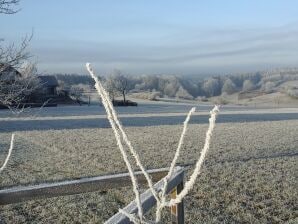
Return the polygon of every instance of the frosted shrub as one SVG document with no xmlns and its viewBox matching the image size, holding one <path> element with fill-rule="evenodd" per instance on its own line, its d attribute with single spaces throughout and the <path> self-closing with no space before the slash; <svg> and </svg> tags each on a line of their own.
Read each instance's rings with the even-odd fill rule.
<svg viewBox="0 0 298 224">
<path fill-rule="evenodd" d="M 123 143 L 127 146 L 136 163 L 146 178 L 149 188 L 155 198 L 157 203 L 156 210 L 156 215 L 155 224 L 156 223 L 160 222 L 161 212 L 164 207 L 168 207 L 180 203 L 193 187 L 198 176 L 210 146 L 210 141 L 215 125 L 216 117 L 219 111 L 219 107 L 216 105 L 210 113 L 209 127 L 206 133 L 205 143 L 200 155 L 196 163 L 195 168 L 189 179 L 185 184 L 185 188 L 178 194 L 176 199 L 171 199 L 170 201 L 166 201 L 166 196 L 165 194 L 169 178 L 172 176 L 178 158 L 180 154 L 181 147 L 182 147 L 187 128 L 191 115 L 195 112 L 195 108 L 192 108 L 189 112 L 185 120 L 181 136 L 172 162 L 168 173 L 164 179 L 164 185 L 160 194 L 155 190 L 150 176 L 145 169 L 136 150 L 132 146 L 118 118 L 108 94 L 98 78 L 93 71 L 89 63 L 87 63 L 86 66 L 88 71 L 95 82 L 95 87 L 102 100 L 103 105 L 107 113 L 107 116 L 112 128 L 119 148 L 125 163 L 128 169 L 133 186 L 133 190 L 135 194 L 137 207 L 138 207 L 138 218 L 133 214 L 129 214 L 125 211 L 120 209 L 119 211 L 130 219 L 131 222 L 136 223 L 153 223 L 155 222 L 150 221 L 147 222 L 143 216 L 143 212 L 140 200 L 140 194 L 138 184 L 135 175 L 128 157 L 127 151 L 125 149 Z"/>
</svg>

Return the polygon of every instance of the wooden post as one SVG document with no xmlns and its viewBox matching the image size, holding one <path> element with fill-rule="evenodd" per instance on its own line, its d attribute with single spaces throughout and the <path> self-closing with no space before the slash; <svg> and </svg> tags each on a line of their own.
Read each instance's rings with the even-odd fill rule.
<svg viewBox="0 0 298 224">
<path fill-rule="evenodd" d="M 184 203 L 182 199 L 182 202 L 178 204 L 171 206 L 171 214 L 172 224 L 184 224 Z M 183 181 L 179 184 L 178 184 L 170 194 L 172 199 L 175 199 L 178 194 L 183 190 Z"/>
</svg>

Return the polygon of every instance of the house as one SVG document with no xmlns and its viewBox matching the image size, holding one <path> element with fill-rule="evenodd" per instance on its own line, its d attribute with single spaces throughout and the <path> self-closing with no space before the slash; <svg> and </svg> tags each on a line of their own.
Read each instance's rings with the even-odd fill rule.
<svg viewBox="0 0 298 224">
<path fill-rule="evenodd" d="M 41 86 L 40 91 L 40 93 L 48 97 L 52 97 L 57 96 L 57 89 L 58 85 L 59 85 L 57 80 L 55 76 L 47 75 L 43 75 L 45 76 L 38 76 L 38 78 L 40 81 Z"/>
<path fill-rule="evenodd" d="M 17 77 L 21 77 L 22 76 L 20 72 L 11 66 L 10 65 L 0 64 L 0 81 L 11 82 L 15 81 Z"/>
<path fill-rule="evenodd" d="M 35 93 L 33 93 L 31 98 L 33 103 L 34 102 L 42 103 L 47 102 L 51 102 L 46 104 L 48 105 L 67 104 L 71 104 L 75 103 L 68 95 L 68 91 L 65 91 L 65 94 L 61 94 L 61 87 L 59 91 L 58 90 L 59 84 L 57 79 L 55 76 L 51 75 L 42 75 L 38 76 L 40 86 Z"/>
</svg>

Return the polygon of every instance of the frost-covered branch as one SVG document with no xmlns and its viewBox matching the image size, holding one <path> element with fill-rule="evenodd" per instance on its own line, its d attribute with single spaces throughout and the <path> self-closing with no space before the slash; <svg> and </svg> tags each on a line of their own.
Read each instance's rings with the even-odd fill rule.
<svg viewBox="0 0 298 224">
<path fill-rule="evenodd" d="M 134 172 L 130 163 L 128 159 L 128 156 L 123 146 L 120 135 L 119 134 L 119 130 L 116 124 L 111 108 L 109 104 L 109 99 L 105 93 L 105 91 L 101 83 L 98 78 L 94 73 L 89 63 L 87 63 L 86 66 L 88 71 L 95 82 L 95 87 L 98 93 L 102 99 L 102 102 L 104 106 L 107 113 L 108 119 L 110 123 L 116 139 L 118 147 L 119 147 L 121 153 L 129 172 L 133 186 L 133 190 L 135 194 L 136 198 L 136 202 L 138 207 L 138 214 L 141 221 L 143 217 L 143 211 L 140 199 L 140 194 L 138 185 L 137 180 L 134 174 Z"/>
<path fill-rule="evenodd" d="M 3 164 L 0 169 L 0 173 L 4 170 L 8 162 L 12 152 L 14 145 L 14 140 L 15 134 L 12 134 L 11 138 L 10 147 L 6 158 Z"/>
<path fill-rule="evenodd" d="M 119 120 L 116 112 L 111 101 L 108 93 L 104 88 L 101 83 L 99 83 L 103 93 L 103 97 L 104 97 L 112 113 L 112 116 L 115 122 L 121 133 L 122 137 L 124 141 L 128 147 L 135 160 L 137 165 L 141 170 L 146 179 L 147 182 L 150 190 L 155 198 L 158 205 L 160 202 L 160 200 L 157 193 L 154 189 L 152 180 L 151 179 L 151 178 L 142 164 L 139 156 L 137 152 L 133 147 L 126 134 Z M 94 77 L 96 77 L 93 72 L 92 67 L 91 69 L 90 64 L 86 64 L 87 68 L 90 74 L 92 73 Z"/>
<path fill-rule="evenodd" d="M 181 148 L 183 144 L 185 135 L 187 130 L 187 128 L 191 115 L 195 112 L 196 108 L 194 106 L 189 112 L 183 124 L 183 130 L 181 134 L 177 149 L 175 153 L 175 155 L 170 166 L 170 167 L 169 171 L 167 175 L 164 179 L 164 184 L 161 195 L 161 204 L 157 205 L 156 214 L 156 221 L 159 222 L 161 217 L 161 213 L 163 206 L 161 206 L 165 204 L 166 197 L 165 196 L 169 178 L 171 177 L 174 171 L 174 169 L 176 165 L 176 163 L 180 155 Z"/>
<path fill-rule="evenodd" d="M 209 123 L 209 127 L 206 133 L 205 143 L 200 155 L 196 163 L 195 168 L 190 178 L 185 184 L 185 186 L 183 190 L 179 193 L 175 199 L 171 199 L 169 203 L 166 203 L 166 206 L 171 206 L 180 203 L 193 187 L 197 178 L 200 173 L 201 168 L 204 161 L 207 153 L 210 147 L 210 142 L 211 138 L 215 125 L 216 117 L 219 111 L 219 106 L 216 105 L 210 113 Z"/>
<path fill-rule="evenodd" d="M 12 113 L 18 115 L 24 111 L 25 106 L 24 102 L 29 98 L 32 93 L 41 87 L 41 84 L 36 74 L 36 69 L 35 64 L 28 63 L 21 68 L 21 74 L 23 75 L 18 75 L 18 71 L 11 67 L 7 67 L 6 70 L 1 73 L 1 62 L 0 65 L 0 105 L 6 107 L 10 109 Z"/>
</svg>

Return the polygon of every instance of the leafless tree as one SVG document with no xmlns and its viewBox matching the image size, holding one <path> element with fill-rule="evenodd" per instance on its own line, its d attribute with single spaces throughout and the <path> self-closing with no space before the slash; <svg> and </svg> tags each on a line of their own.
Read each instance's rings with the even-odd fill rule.
<svg viewBox="0 0 298 224">
<path fill-rule="evenodd" d="M 8 45 L 3 44 L 1 45 L 0 43 L 0 73 L 9 67 L 14 67 L 12 68 L 18 69 L 22 66 L 24 62 L 28 60 L 31 56 L 27 50 L 30 41 L 31 41 L 33 34 L 29 35 L 31 36 L 26 36 L 22 41 L 20 45 L 21 46 L 17 46 L 13 43 Z M 3 38 L 0 42 L 4 42 Z"/>
<path fill-rule="evenodd" d="M 83 84 L 79 84 L 75 85 L 72 85 L 70 88 L 69 93 L 70 97 L 74 99 L 77 103 L 81 105 L 82 101 L 83 102 L 82 98 L 86 93 L 90 93 L 91 90 L 89 85 Z"/>
<path fill-rule="evenodd" d="M 10 44 L 5 44 L 4 39 L 0 39 L 0 104 L 5 106 L 9 108 L 13 111 L 17 111 L 20 112 L 20 105 L 33 91 L 39 87 L 39 83 L 37 77 L 35 76 L 36 70 L 35 64 L 28 63 L 28 60 L 31 56 L 27 50 L 28 45 L 32 38 L 33 33 L 29 36 L 24 37 L 21 43 L 18 47 L 14 43 Z M 14 9 L 19 2 L 19 0 L 0 0 L 0 14 L 15 14 L 18 10 Z"/>
<path fill-rule="evenodd" d="M 25 36 L 22 40 L 20 46 L 17 46 L 13 43 L 9 44 L 5 44 L 3 39 L 0 38 L 0 74 L 5 70 L 9 68 L 9 67 L 13 67 L 15 69 L 20 69 L 24 62 L 30 58 L 32 56 L 27 52 L 27 48 L 32 38 L 33 34 L 33 31 L 30 36 Z M 13 7 L 19 3 L 19 0 L 0 0 L 0 14 L 13 14 L 17 12 Z"/>
<path fill-rule="evenodd" d="M 18 6 L 19 1 L 20 0 L 0 0 L 0 13 L 5 14 L 13 14 L 17 12 L 19 10 L 14 8 L 17 4 Z"/>
<path fill-rule="evenodd" d="M 106 89 L 112 102 L 114 102 L 115 98 L 117 94 L 117 90 L 116 89 L 114 80 L 112 76 L 109 76 L 106 80 L 104 84 L 105 85 L 105 89 Z"/>
<path fill-rule="evenodd" d="M 243 83 L 243 85 L 242 90 L 245 91 L 250 91 L 255 89 L 256 87 L 251 80 L 245 80 Z"/>
<path fill-rule="evenodd" d="M 34 64 L 29 63 L 20 68 L 20 73 L 16 70 L 9 70 L 0 72 L 0 104 L 10 109 L 14 113 L 18 113 L 22 112 L 24 108 L 24 104 L 22 104 L 31 94 L 41 86 L 40 82 L 36 75 L 36 68 Z"/>
<path fill-rule="evenodd" d="M 23 39 L 22 43 L 20 48 L 17 48 L 12 44 L 5 48 L 0 42 L 0 103 L 11 106 L 13 102 L 19 104 L 21 101 L 24 94 L 30 89 L 28 88 L 31 84 L 31 82 L 26 82 L 30 80 L 27 78 L 25 83 L 21 82 L 24 85 L 20 85 L 18 78 L 14 78 L 10 80 L 5 80 L 6 77 L 3 75 L 3 71 L 7 69 L 9 66 L 13 66 L 18 67 L 30 56 L 25 52 L 29 42 L 31 40 L 32 34 L 31 37 Z M 13 8 L 19 3 L 19 0 L 0 0 L 0 14 L 13 14 L 19 11 Z M 14 139 L 15 135 L 14 132 L 11 136 L 10 148 L 9 149 L 8 154 L 3 164 L 0 169 L 1 173 L 5 168 L 8 162 L 12 152 L 14 145 Z M 29 67 L 24 71 L 29 72 Z M 0 39 L 1 43 L 4 39 Z M 9 72 L 7 77 L 9 79 Z"/>
<path fill-rule="evenodd" d="M 220 88 L 218 87 L 220 87 L 218 79 L 213 78 L 209 78 L 211 79 L 206 80 L 203 85 L 203 89 L 208 96 L 214 96 L 220 92 Z"/>
<path fill-rule="evenodd" d="M 110 78 L 112 83 L 113 83 L 111 87 L 121 94 L 123 97 L 123 102 L 125 105 L 126 101 L 126 95 L 129 89 L 129 81 L 127 77 L 121 73 L 122 72 L 118 70 L 114 70 L 113 73 Z"/>
<path fill-rule="evenodd" d="M 221 92 L 224 93 L 224 92 L 228 94 L 234 94 L 232 93 L 236 92 L 236 86 L 232 80 L 228 78 L 229 79 L 226 79 L 223 85 L 222 90 Z"/>
</svg>

